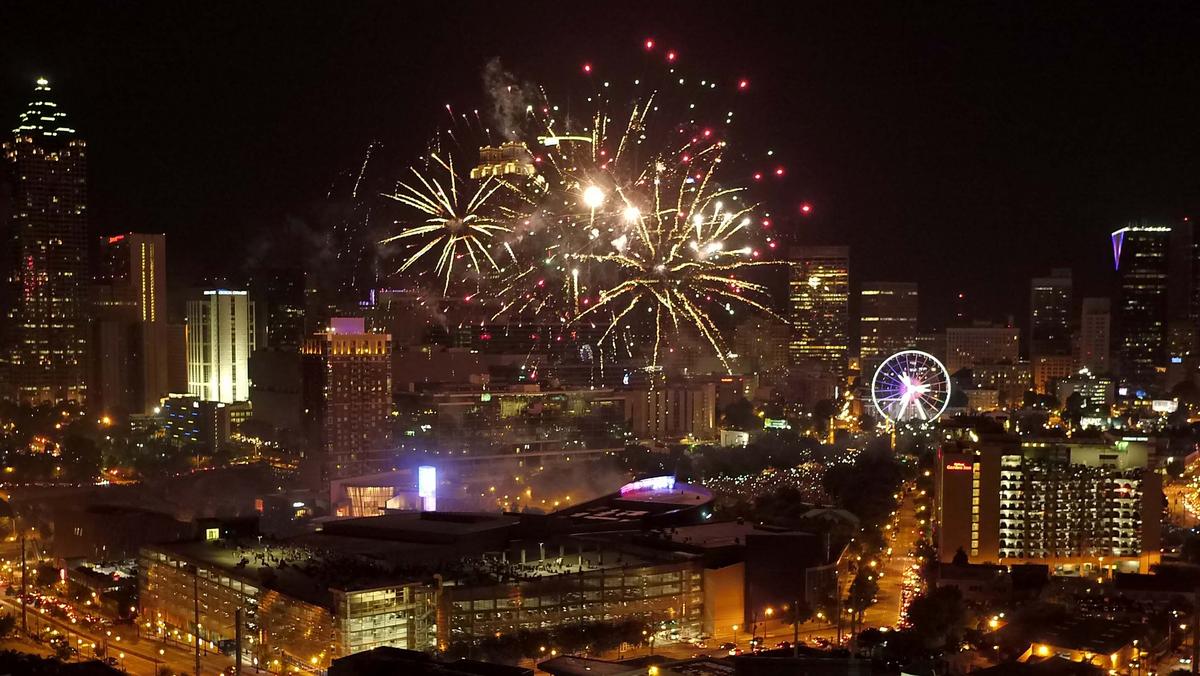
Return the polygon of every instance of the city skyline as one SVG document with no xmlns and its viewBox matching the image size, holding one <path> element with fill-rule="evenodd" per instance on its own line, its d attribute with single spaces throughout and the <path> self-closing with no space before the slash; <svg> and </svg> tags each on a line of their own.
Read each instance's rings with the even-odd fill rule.
<svg viewBox="0 0 1200 676">
<path fill-rule="evenodd" d="M 482 72 L 495 56 L 509 69 L 559 84 L 577 76 L 581 63 L 624 65 L 641 58 L 636 46 L 648 36 L 673 45 L 688 64 L 752 80 L 751 95 L 760 97 L 751 125 L 771 129 L 790 170 L 781 197 L 786 206 L 811 205 L 810 215 L 788 214 L 796 244 L 849 244 L 871 279 L 894 278 L 893 255 L 912 261 L 923 289 L 922 324 L 942 324 L 955 293 L 966 291 L 968 306 L 983 319 L 1028 315 L 1026 280 L 1053 267 L 1072 267 L 1082 293 L 1104 297 L 1112 280 L 1095 237 L 1138 219 L 1172 221 L 1187 215 L 1196 198 L 1185 177 L 1194 173 L 1194 142 L 1177 107 L 1120 107 L 1095 81 L 1103 72 L 1135 101 L 1191 96 L 1187 69 L 1159 69 L 1155 80 L 1135 76 L 1186 48 L 1183 36 L 1196 18 L 1160 7 L 1129 22 L 1120 7 L 1095 13 L 1066 39 L 1057 32 L 1063 9 L 1012 12 L 964 7 L 911 22 L 887 9 L 795 10 L 801 33 L 791 38 L 753 9 L 744 18 L 759 31 L 731 43 L 729 66 L 714 66 L 703 36 L 724 29 L 717 16 L 694 16 L 690 39 L 662 14 L 617 6 L 613 15 L 631 17 L 587 41 L 569 41 L 548 29 L 541 38 L 566 57 L 552 67 L 531 62 L 531 55 L 503 44 L 522 18 L 501 19 L 468 48 L 448 54 L 433 49 L 404 69 L 385 67 L 396 55 L 371 44 L 348 49 L 314 21 L 284 17 L 261 45 L 250 19 L 235 24 L 230 43 L 247 65 L 230 70 L 217 50 L 202 47 L 174 57 L 171 45 L 230 22 L 220 9 L 198 14 L 190 24 L 173 24 L 161 13 L 140 8 L 100 11 L 29 10 L 30 21 L 60 26 L 62 52 L 50 54 L 23 34 L 0 41 L 6 118 L 18 114 L 32 77 L 48 76 L 91 143 L 89 161 L 98 168 L 91 212 L 98 228 L 116 231 L 165 232 L 189 257 L 170 262 L 175 286 L 208 273 L 237 274 L 251 261 L 287 257 L 268 234 L 286 232 L 291 241 L 304 241 L 330 223 L 326 195 L 342 174 L 357 170 L 370 143 L 381 141 L 373 156 L 383 176 L 393 176 L 420 147 L 415 141 L 437 128 L 442 104 L 482 104 Z M 86 37 L 91 22 L 107 26 L 161 56 L 140 78 L 121 71 L 125 58 Z M 295 75 L 305 69 L 264 53 L 278 44 L 308 38 L 337 56 L 308 70 L 337 75 L 338 86 Z M 399 15 L 379 7 L 338 17 L 345 30 L 399 24 Z M 854 44 L 833 41 L 853 25 L 855 35 L 894 34 L 870 56 L 849 57 Z M 1012 263 L 995 275 L 972 279 L 970 258 L 986 247 Z M 199 232 L 247 236 L 245 252 L 233 257 L 206 244 Z M 933 79 L 922 81 L 887 64 L 919 58 L 932 66 Z M 1050 72 L 1030 78 L 1029 61 L 1054 55 L 1064 42 L 1073 58 L 1053 60 Z M 344 102 L 336 106 L 286 106 L 309 87 L 320 97 Z M 968 59 L 958 67 L 927 46 L 949 41 Z M 188 130 L 169 162 L 158 148 L 178 129 Z M 433 90 L 416 86 L 416 75 L 436 69 L 445 76 Z M 996 84 L 984 85 L 965 77 L 973 68 L 992 73 Z M 895 104 L 878 109 L 860 104 L 857 92 L 873 96 Z M 413 9 L 432 28 L 447 20 L 440 12 Z M 941 243 L 965 236 L 972 253 L 958 254 Z M 1062 245 L 1024 252 L 1021 243 L 1042 238 Z M 1153 34 L 1154 52 L 1136 47 L 1140 33 Z M 118 84 L 124 95 L 113 102 L 98 89 Z M 223 130 L 211 142 L 197 143 L 209 127 Z M 236 99 L 248 115 L 235 115 L 223 101 Z M 223 197 L 218 211 L 203 196 L 211 190 Z M 1084 160 L 1088 148 L 1107 154 L 1105 161 Z M 943 270 L 960 285 L 934 284 Z M 810 59 L 789 57 L 789 43 Z M 956 180 L 933 179 L 935 169 Z M 793 89 L 805 103 L 790 103 Z"/>
<path fill-rule="evenodd" d="M 475 676 L 821 673 L 827 676 L 927 674 L 1121 676 L 1200 676 L 1200 235 L 1189 213 L 1200 197 L 1198 9 L 1179 4 L 682 3 L 516 4 L 78 3 L 18 0 L 0 7 L 0 633 L 0 673 L 245 674 Z"/>
</svg>

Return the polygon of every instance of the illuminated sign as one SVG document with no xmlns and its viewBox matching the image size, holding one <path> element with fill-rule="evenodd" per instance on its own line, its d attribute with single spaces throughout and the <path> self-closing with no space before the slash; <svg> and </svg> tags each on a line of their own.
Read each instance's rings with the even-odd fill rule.
<svg viewBox="0 0 1200 676">
<path fill-rule="evenodd" d="M 220 535 L 220 531 L 219 528 L 207 528 L 205 532 L 205 541 L 213 541 L 219 539 Z"/>
<path fill-rule="evenodd" d="M 422 505 L 423 511 L 436 511 L 436 502 L 437 472 L 434 466 L 423 465 L 418 467 L 418 495 L 422 500 Z"/>
<path fill-rule="evenodd" d="M 485 392 L 480 395 L 480 402 L 490 402 L 492 398 L 491 393 Z"/>
<path fill-rule="evenodd" d="M 948 471 L 971 471 L 973 468 L 972 464 L 961 461 L 955 461 L 947 464 L 944 468 Z"/>
<path fill-rule="evenodd" d="M 1153 411 L 1161 413 L 1172 413 L 1178 410 L 1178 400 L 1152 400 L 1151 405 Z"/>
<path fill-rule="evenodd" d="M 676 478 L 672 475 L 651 477 L 632 482 L 625 485 L 620 488 L 621 495 L 645 491 L 672 491 L 676 483 Z"/>
<path fill-rule="evenodd" d="M 791 429 L 790 425 L 786 419 L 780 419 L 764 418 L 763 427 L 769 429 L 781 429 L 786 430 Z"/>
</svg>

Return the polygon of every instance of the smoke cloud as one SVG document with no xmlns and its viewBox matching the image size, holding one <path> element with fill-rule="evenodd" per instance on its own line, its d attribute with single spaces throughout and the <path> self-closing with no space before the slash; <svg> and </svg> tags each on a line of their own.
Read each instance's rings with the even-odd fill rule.
<svg viewBox="0 0 1200 676">
<path fill-rule="evenodd" d="M 482 76 L 484 89 L 491 103 L 491 123 L 507 140 L 516 140 L 519 136 L 518 130 L 524 122 L 527 109 L 537 101 L 537 87 L 531 83 L 518 80 L 516 76 L 504 68 L 498 57 L 490 60 L 485 66 Z"/>
</svg>

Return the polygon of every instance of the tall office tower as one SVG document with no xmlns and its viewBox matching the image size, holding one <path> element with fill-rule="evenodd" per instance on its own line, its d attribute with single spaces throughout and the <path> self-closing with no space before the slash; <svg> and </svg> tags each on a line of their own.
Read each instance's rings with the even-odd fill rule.
<svg viewBox="0 0 1200 676">
<path fill-rule="evenodd" d="M 939 561 L 950 561 L 960 548 L 975 561 L 1003 564 L 1038 563 L 1060 568 L 1067 574 L 1086 575 L 1101 566 L 1123 572 L 1147 572 L 1160 560 L 1162 493 L 1161 475 L 1153 469 L 1153 445 L 1133 440 L 1006 437 L 985 438 L 966 447 L 947 446 L 939 451 L 935 480 L 937 501 L 936 510 Z"/>
<path fill-rule="evenodd" d="M 296 352 L 305 339 L 306 302 L 305 293 L 306 278 L 303 271 L 296 268 L 274 268 L 261 271 L 250 280 L 250 290 L 258 306 L 259 317 L 264 325 L 263 335 L 265 347 L 289 350 Z"/>
<path fill-rule="evenodd" d="M 323 459 L 323 481 L 373 473 L 390 468 L 391 455 L 386 445 L 390 439 L 391 383 L 391 337 L 383 333 L 367 333 L 364 318 L 333 318 L 327 331 L 308 339 L 302 348 L 304 364 L 303 404 L 308 416 L 310 440 L 318 443 Z"/>
<path fill-rule="evenodd" d="M 849 248 L 842 246 L 794 247 L 790 253 L 791 263 L 789 289 L 790 318 L 792 326 L 792 336 L 789 346 L 790 360 L 793 365 L 808 363 L 820 366 L 823 370 L 840 378 L 845 374 L 848 358 L 849 328 Z"/>
<path fill-rule="evenodd" d="M 255 349 L 256 333 L 255 304 L 249 300 L 246 291 L 220 289 L 204 291 L 204 299 L 189 301 L 187 305 L 187 351 L 188 391 L 203 400 L 231 403 L 249 400 L 248 362 L 250 353 Z"/>
<path fill-rule="evenodd" d="M 1118 275 L 1119 297 L 1117 312 L 1118 348 L 1121 382 L 1139 388 L 1148 388 L 1156 384 L 1156 368 L 1165 367 L 1165 346 L 1169 304 L 1171 226 L 1137 224 L 1120 229 L 1111 234 L 1114 263 Z"/>
<path fill-rule="evenodd" d="M 37 403 L 84 398 L 86 393 L 87 349 L 87 211 L 86 144 L 67 123 L 65 115 L 51 99 L 49 82 L 40 77 L 28 109 L 22 114 L 12 140 L 3 144 L 5 178 L 11 185 L 12 199 L 4 251 L 3 335 L 4 396 Z"/>
<path fill-rule="evenodd" d="M 1072 283 L 1071 269 L 1065 268 L 1054 268 L 1049 277 L 1036 277 L 1031 279 L 1030 294 L 1030 355 L 1034 357 L 1067 355 L 1071 353 Z"/>
<path fill-rule="evenodd" d="M 945 365 L 952 375 L 961 369 L 980 365 L 1003 364 L 1015 364 L 1019 358 L 1019 329 L 1014 327 L 993 325 L 985 323 L 978 323 L 968 327 L 949 327 L 946 331 L 946 356 Z"/>
<path fill-rule="evenodd" d="M 1168 271 L 1167 312 L 1169 321 L 1190 324 L 1197 317 L 1196 298 L 1197 285 L 1195 276 L 1200 270 L 1196 263 L 1197 252 L 1193 225 L 1188 219 L 1172 223 L 1168 243 L 1167 263 Z"/>
<path fill-rule="evenodd" d="M 127 233 L 100 239 L 92 309 L 91 376 L 89 384 L 89 405 L 96 411 L 108 413 L 150 413 L 170 390 L 168 375 L 169 333 L 165 319 L 166 295 L 165 272 L 165 235 L 159 234 Z"/>
<path fill-rule="evenodd" d="M 917 283 L 890 282 L 864 282 L 860 292 L 859 320 L 860 324 L 860 367 L 864 380 L 869 381 L 880 364 L 889 356 L 897 351 L 916 348 L 917 332 L 918 289 Z"/>
<path fill-rule="evenodd" d="M 1110 299 L 1089 297 L 1082 300 L 1082 312 L 1079 333 L 1079 351 L 1078 364 L 1080 368 L 1086 368 L 1094 375 L 1110 373 L 1111 307 Z"/>
</svg>

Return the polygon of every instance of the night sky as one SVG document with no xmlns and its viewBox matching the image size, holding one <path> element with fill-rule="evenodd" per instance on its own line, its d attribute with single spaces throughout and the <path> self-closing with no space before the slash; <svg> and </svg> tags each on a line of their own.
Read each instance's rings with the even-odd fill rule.
<svg viewBox="0 0 1200 676">
<path fill-rule="evenodd" d="M 39 74 L 50 78 L 58 100 L 91 146 L 91 205 L 95 232 L 166 231 L 173 282 L 185 284 L 206 271 L 237 273 L 251 256 L 289 245 L 297 230 L 320 228 L 319 207 L 335 175 L 357 165 L 369 140 L 382 140 L 385 160 L 400 169 L 420 152 L 448 103 L 481 106 L 481 69 L 494 56 L 523 77 L 556 86 L 574 81 L 584 61 L 612 71 L 635 69 L 648 58 L 639 45 L 646 37 L 678 50 L 682 67 L 701 76 L 752 79 L 753 125 L 733 131 L 737 140 L 777 149 L 789 169 L 780 212 L 810 201 L 815 213 L 786 223 L 795 242 L 851 245 L 856 279 L 921 282 L 922 321 L 933 325 L 949 318 L 952 295 L 965 290 L 979 319 L 1027 314 L 1028 278 L 1060 265 L 1076 269 L 1078 295 L 1108 294 L 1111 262 L 1106 233 L 1134 218 L 1175 220 L 1200 211 L 1200 10 L 1194 3 L 858 3 L 642 2 L 630 3 L 117 3 L 6 2 L 0 9 L 0 120 L 11 129 Z"/>
</svg>

